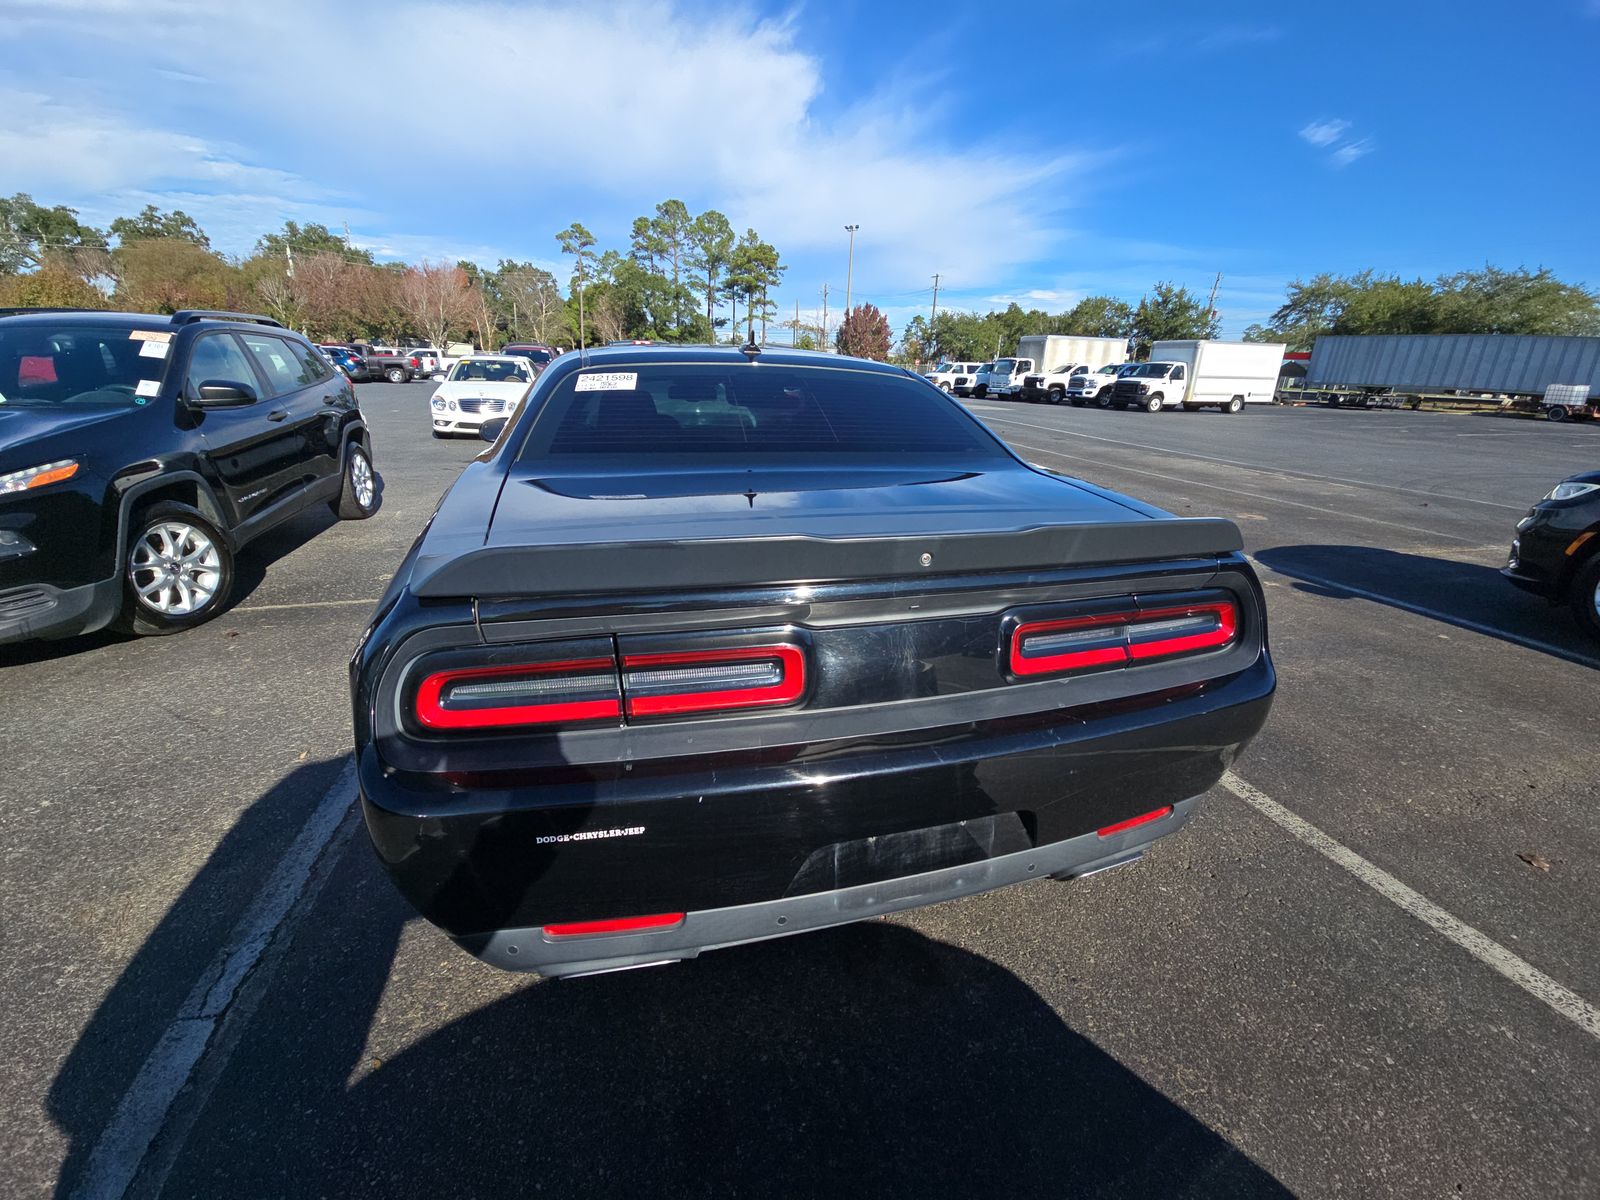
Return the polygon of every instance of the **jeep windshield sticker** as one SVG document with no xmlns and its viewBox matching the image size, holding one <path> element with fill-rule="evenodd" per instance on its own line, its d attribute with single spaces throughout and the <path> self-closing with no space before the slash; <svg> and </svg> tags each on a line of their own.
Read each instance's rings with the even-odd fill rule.
<svg viewBox="0 0 1600 1200">
<path fill-rule="evenodd" d="M 637 372 L 586 373 L 578 377 L 575 390 L 579 392 L 625 390 L 635 390 L 638 377 Z"/>
<path fill-rule="evenodd" d="M 174 335 L 171 331 L 162 331 L 140 330 L 136 329 L 129 332 L 129 339 L 154 343 L 169 343 Z"/>
<path fill-rule="evenodd" d="M 139 397 L 154 397 L 159 394 L 160 386 L 160 380 L 141 379 L 137 383 L 135 389 L 135 395 Z"/>
<path fill-rule="evenodd" d="M 144 340 L 140 348 L 139 357 L 165 358 L 171 345 L 168 341 Z"/>
</svg>

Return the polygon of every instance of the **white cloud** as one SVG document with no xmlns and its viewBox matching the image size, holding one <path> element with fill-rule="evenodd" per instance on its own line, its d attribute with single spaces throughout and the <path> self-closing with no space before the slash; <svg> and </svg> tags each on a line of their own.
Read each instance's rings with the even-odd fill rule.
<svg viewBox="0 0 1600 1200">
<path fill-rule="evenodd" d="M 41 194 L 209 189 L 283 197 L 289 207 L 321 205 L 347 191 L 383 197 L 386 208 L 456 213 L 466 225 L 485 211 L 569 212 L 615 243 L 627 230 L 598 228 L 607 209 L 638 208 L 641 197 L 682 196 L 693 208 L 722 207 L 740 230 L 751 224 L 787 253 L 843 248 L 845 223 L 859 223 L 856 267 L 899 288 L 982 250 L 990 277 L 1049 251 L 1063 198 L 1058 176 L 1088 155 L 1019 153 L 996 144 L 959 147 L 960 187 L 950 186 L 956 152 L 940 145 L 935 103 L 927 94 L 879 93 L 824 119 L 822 64 L 798 47 L 790 20 L 763 20 L 735 6 L 708 11 L 667 0 L 628 0 L 610 7 L 557 0 L 514 8 L 487 0 L 355 0 L 337 5 L 295 0 L 263 5 L 191 5 L 162 0 L 161 36 L 150 37 L 149 5 L 128 0 L 76 0 L 65 6 L 25 0 L 14 10 L 39 63 L 71 61 L 87 81 L 70 116 L 59 106 L 52 136 L 31 133 L 31 119 L 0 102 L 0 160 Z M 286 169 L 273 175 L 191 133 L 134 127 L 110 113 L 186 114 L 184 124 L 240 125 Z M 359 47 L 309 78 L 297 31 L 314 28 L 323 47 Z M 548 255 L 554 228 L 541 216 L 528 241 Z M 440 166 L 430 171 L 416 160 L 421 146 L 434 147 Z M 370 147 L 392 145 L 392 165 Z M 142 66 L 131 63 L 126 48 L 136 42 Z"/>
<path fill-rule="evenodd" d="M 1299 132 L 1299 136 L 1313 146 L 1324 147 L 1336 142 L 1352 126 L 1348 120 L 1334 119 L 1322 121 L 1313 121 L 1302 128 Z"/>
<path fill-rule="evenodd" d="M 1358 141 L 1347 143 L 1334 150 L 1331 156 L 1335 166 L 1344 167 L 1349 165 L 1373 150 L 1374 146 L 1372 138 L 1364 138 Z"/>
<path fill-rule="evenodd" d="M 1328 160 L 1336 168 L 1345 168 L 1375 149 L 1375 141 L 1370 137 L 1347 137 L 1352 128 L 1352 122 L 1344 119 L 1330 119 L 1310 122 L 1299 131 L 1299 137 L 1316 148 L 1328 151 Z"/>
</svg>

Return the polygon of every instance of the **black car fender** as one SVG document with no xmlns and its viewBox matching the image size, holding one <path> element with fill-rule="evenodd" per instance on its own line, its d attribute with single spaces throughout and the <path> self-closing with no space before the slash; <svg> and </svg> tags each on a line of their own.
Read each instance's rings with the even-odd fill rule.
<svg viewBox="0 0 1600 1200">
<path fill-rule="evenodd" d="M 141 479 L 122 490 L 119 502 L 116 541 L 115 577 L 120 578 L 124 568 L 134 511 L 142 502 L 165 491 L 173 501 L 191 504 L 214 525 L 227 541 L 230 551 L 238 549 L 233 530 L 210 482 L 195 470 L 178 469 L 164 471 Z"/>
<path fill-rule="evenodd" d="M 338 458 L 342 465 L 350 440 L 357 440 L 362 448 L 370 457 L 372 453 L 370 434 L 363 420 L 358 419 L 349 422 L 341 428 Z"/>
</svg>

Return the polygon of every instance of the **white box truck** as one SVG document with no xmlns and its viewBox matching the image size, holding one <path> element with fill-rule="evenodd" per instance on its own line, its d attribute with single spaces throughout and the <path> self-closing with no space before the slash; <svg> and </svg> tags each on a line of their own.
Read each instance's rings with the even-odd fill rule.
<svg viewBox="0 0 1600 1200">
<path fill-rule="evenodd" d="M 1269 403 L 1274 399 L 1286 348 L 1282 343 L 1252 343 L 1199 340 L 1155 341 L 1149 361 L 1138 365 L 1116 381 L 1111 391 L 1111 407 L 1138 407 L 1150 412 L 1173 408 L 1215 407 L 1227 413 L 1239 413 L 1246 404 Z"/>
<path fill-rule="evenodd" d="M 1014 364 L 1004 379 L 991 376 L 989 391 L 991 395 L 1029 400 L 1046 399 L 1053 403 L 1063 402 L 1071 376 L 1110 364 L 1118 364 L 1127 360 L 1127 342 L 1125 338 L 1046 334 L 1025 336 L 1020 339 L 1014 358 L 1008 361 Z"/>
</svg>

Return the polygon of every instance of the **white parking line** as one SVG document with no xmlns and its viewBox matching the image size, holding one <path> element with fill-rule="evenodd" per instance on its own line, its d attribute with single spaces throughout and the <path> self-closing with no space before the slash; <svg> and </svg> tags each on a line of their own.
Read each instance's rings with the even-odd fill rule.
<svg viewBox="0 0 1600 1200">
<path fill-rule="evenodd" d="M 1123 466 L 1069 454 L 1056 450 L 1009 441 L 1010 446 L 1073 461 L 1090 463 L 1108 470 L 1138 474 L 1167 480 L 1194 487 L 1198 487 L 1304 509 L 1347 519 L 1385 526 L 1471 545 L 1478 543 L 1474 540 L 1406 524 L 1371 517 L 1341 509 L 1337 509 L 1284 499 L 1280 497 L 1202 482 L 1170 474 Z"/>
<path fill-rule="evenodd" d="M 1404 911 L 1412 915 L 1594 1037 L 1600 1040 L 1600 1010 L 1480 931 L 1467 924 L 1231 773 L 1222 776 L 1221 785 L 1297 839 L 1345 870 Z"/>
<path fill-rule="evenodd" d="M 1183 450 L 1116 439 L 1022 421 L 996 412 L 992 418 L 1007 423 L 1058 434 L 1221 464 L 1241 467 L 1261 473 L 1276 474 L 1434 498 L 1445 499 L 1525 513 L 1529 505 L 1515 505 L 1368 481 L 1361 481 L 1286 468 L 1269 467 Z M 1496 434 L 1459 434 L 1455 436 L 1497 436 Z"/>
<path fill-rule="evenodd" d="M 117 1200 L 127 1192 L 153 1142 L 163 1129 L 173 1105 L 198 1068 L 222 1019 L 305 889 L 313 869 L 349 809 L 354 795 L 354 762 L 348 762 L 302 826 L 299 834 L 196 983 L 173 1019 L 154 1046 L 90 1153 L 82 1181 L 72 1194 L 85 1200 Z"/>
<path fill-rule="evenodd" d="M 1257 568 L 1288 578 L 1384 604 L 1551 655 L 1582 666 L 1600 667 L 1600 659 L 1458 616 L 1383 594 L 1352 586 L 1348 584 L 1295 571 L 1280 570 L 1247 555 Z"/>
<path fill-rule="evenodd" d="M 375 607 L 378 602 L 377 598 L 299 602 L 257 605 L 242 605 L 230 610 L 230 613 L 262 612 L 301 609 L 353 606 Z"/>
</svg>

